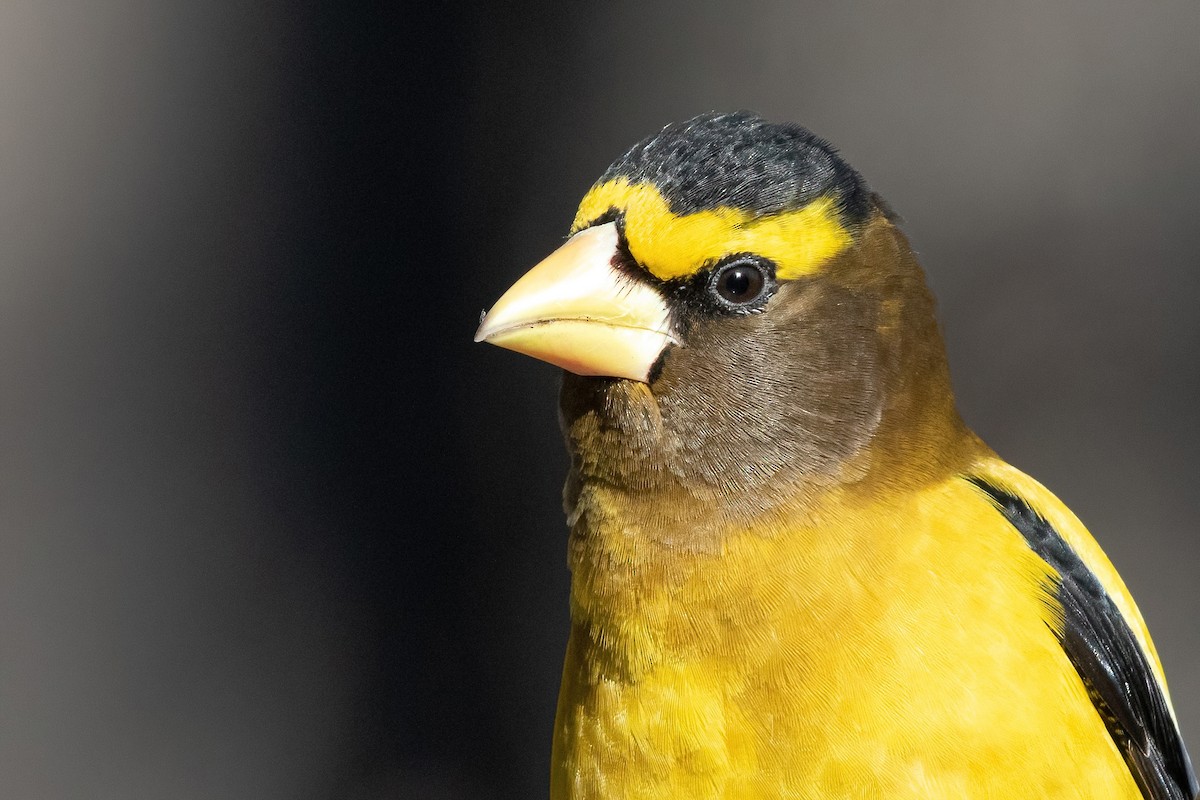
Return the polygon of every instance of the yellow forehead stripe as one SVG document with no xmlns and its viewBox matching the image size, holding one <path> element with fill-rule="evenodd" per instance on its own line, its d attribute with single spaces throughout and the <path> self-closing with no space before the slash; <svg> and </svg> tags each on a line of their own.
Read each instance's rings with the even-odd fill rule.
<svg viewBox="0 0 1200 800">
<path fill-rule="evenodd" d="M 851 235 L 840 222 L 834 203 L 830 198 L 819 198 L 799 210 L 759 216 L 738 209 L 722 208 L 681 215 L 673 214 L 658 188 L 648 183 L 633 183 L 624 177 L 592 187 L 581 203 L 572 228 L 573 233 L 613 209 L 624 212 L 626 237 L 632 256 L 656 277 L 665 280 L 689 275 L 729 254 L 751 252 L 771 260 L 776 266 L 777 278 L 787 280 L 814 273 L 830 258 L 850 244 Z"/>
</svg>

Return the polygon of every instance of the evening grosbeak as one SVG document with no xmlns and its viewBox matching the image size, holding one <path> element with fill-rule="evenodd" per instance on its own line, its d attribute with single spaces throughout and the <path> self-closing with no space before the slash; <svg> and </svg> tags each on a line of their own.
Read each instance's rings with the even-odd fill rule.
<svg viewBox="0 0 1200 800">
<path fill-rule="evenodd" d="M 551 796 L 556 800 L 700 798 L 1130 798 L 1190 800 L 1199 792 L 1145 624 L 1118 574 L 1078 519 L 1051 492 L 1001 459 L 964 425 L 956 409 L 932 296 L 895 215 L 831 146 L 802 127 L 736 113 L 709 114 L 667 127 L 617 159 L 583 198 L 566 243 L 517 282 L 484 317 L 476 338 L 562 366 L 561 421 L 572 462 L 563 498 L 570 526 L 571 626 L 554 734 Z"/>
</svg>

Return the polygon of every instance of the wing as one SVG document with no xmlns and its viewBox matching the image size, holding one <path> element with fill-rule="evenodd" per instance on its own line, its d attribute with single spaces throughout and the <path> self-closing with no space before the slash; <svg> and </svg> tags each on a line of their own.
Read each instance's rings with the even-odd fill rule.
<svg viewBox="0 0 1200 800">
<path fill-rule="evenodd" d="M 986 494 L 1031 547 L 1057 573 L 1049 592 L 1058 600 L 1061 629 L 1054 631 L 1085 687 L 1146 800 L 1194 800 L 1200 789 L 1160 682 L 1133 630 L 1102 584 L 1062 535 L 1023 499 L 983 479 L 974 476 L 969 480 Z"/>
</svg>

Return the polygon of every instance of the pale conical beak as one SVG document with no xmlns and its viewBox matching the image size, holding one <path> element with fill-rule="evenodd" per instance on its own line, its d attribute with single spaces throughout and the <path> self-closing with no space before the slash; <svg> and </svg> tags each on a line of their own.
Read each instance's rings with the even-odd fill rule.
<svg viewBox="0 0 1200 800">
<path fill-rule="evenodd" d="M 541 359 L 580 375 L 607 376 L 645 382 L 653 365 L 667 346 L 676 342 L 666 301 L 654 287 L 615 266 L 618 250 L 618 234 L 614 222 L 582 230 L 522 277 L 498 300 L 482 321 L 474 338 Z"/>
</svg>

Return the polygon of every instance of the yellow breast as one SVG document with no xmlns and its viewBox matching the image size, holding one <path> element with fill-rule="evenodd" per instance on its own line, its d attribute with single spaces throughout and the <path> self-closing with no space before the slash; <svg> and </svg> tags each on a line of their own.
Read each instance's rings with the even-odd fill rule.
<svg viewBox="0 0 1200 800">
<path fill-rule="evenodd" d="M 595 530 L 574 550 L 573 624 L 556 724 L 552 782 L 552 798 L 910 798 L 1138 798 L 1135 785 L 1077 675 L 1047 624 L 1046 567 L 1019 535 L 969 483 L 955 477 L 898 500 L 866 503 L 843 494 L 831 499 L 817 526 L 789 527 L 786 515 L 729 537 L 718 552 L 686 554 L 652 551 L 624 525 Z M 583 503 L 618 503 L 598 490 Z"/>
</svg>

